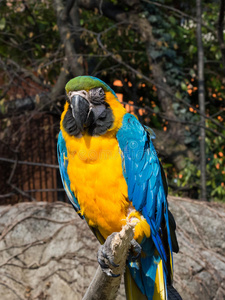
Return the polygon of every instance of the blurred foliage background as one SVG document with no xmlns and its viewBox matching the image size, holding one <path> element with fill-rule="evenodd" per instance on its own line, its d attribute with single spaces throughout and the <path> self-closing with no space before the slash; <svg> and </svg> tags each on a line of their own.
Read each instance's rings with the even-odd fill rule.
<svg viewBox="0 0 225 300">
<path fill-rule="evenodd" d="M 151 127 L 156 133 L 155 145 L 166 172 L 169 186 L 169 192 L 175 195 L 200 198 L 200 177 L 201 173 L 200 162 L 201 153 L 199 145 L 200 127 L 204 127 L 206 135 L 206 183 L 208 200 L 225 201 L 225 195 L 225 121 L 225 86 L 224 1 L 202 1 L 202 37 L 204 53 L 205 101 L 205 114 L 200 113 L 198 98 L 198 50 L 196 32 L 196 1 L 160 0 L 156 1 L 140 0 L 107 0 L 66 1 L 60 0 L 24 1 L 2 0 L 0 4 L 1 15 L 0 20 L 0 121 L 1 129 L 0 162 L 1 166 L 0 185 L 0 203 L 4 204 L 27 200 L 40 200 L 49 201 L 64 200 L 65 196 L 59 179 L 56 154 L 56 145 L 60 116 L 66 98 L 64 88 L 67 81 L 73 77 L 86 74 L 98 77 L 106 82 L 115 90 L 119 99 L 130 113 L 136 114 L 142 123 Z M 206 119 L 204 124 L 199 123 L 201 114 Z"/>
</svg>

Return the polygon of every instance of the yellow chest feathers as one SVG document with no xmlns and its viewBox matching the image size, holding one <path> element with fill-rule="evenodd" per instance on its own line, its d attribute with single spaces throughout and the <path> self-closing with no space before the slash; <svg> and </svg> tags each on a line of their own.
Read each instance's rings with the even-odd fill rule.
<svg viewBox="0 0 225 300">
<path fill-rule="evenodd" d="M 78 201 L 81 208 L 81 213 L 84 214 L 90 226 L 97 226 L 103 235 L 107 236 L 114 231 L 119 231 L 122 226 L 126 222 L 127 210 L 129 206 L 127 187 L 127 185 L 123 175 L 122 165 L 122 161 L 117 140 L 114 136 L 105 136 L 97 137 L 83 136 L 80 138 L 75 138 L 71 137 L 66 139 L 66 143 L 68 154 L 68 173 L 71 183 L 71 189 L 74 193 Z"/>
</svg>

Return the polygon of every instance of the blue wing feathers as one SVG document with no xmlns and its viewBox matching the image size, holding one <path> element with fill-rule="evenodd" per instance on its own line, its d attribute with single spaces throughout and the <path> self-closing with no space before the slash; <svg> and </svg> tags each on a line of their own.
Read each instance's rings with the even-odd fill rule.
<svg viewBox="0 0 225 300">
<path fill-rule="evenodd" d="M 60 173 L 63 185 L 67 195 L 70 201 L 79 215 L 83 218 L 84 217 L 79 214 L 80 207 L 76 198 L 73 192 L 71 191 L 70 186 L 70 181 L 67 172 L 68 161 L 67 160 L 67 150 L 66 146 L 65 141 L 62 135 L 62 134 L 61 130 L 58 137 L 57 151 L 59 166 Z"/>
<path fill-rule="evenodd" d="M 150 189 L 150 187 L 148 187 L 147 195 L 147 199 L 151 199 L 151 201 L 146 201 L 145 210 L 146 208 L 146 213 L 149 217 L 150 218 L 154 218 L 155 214 L 156 201 L 156 197 L 155 192 L 154 190 Z"/>
<path fill-rule="evenodd" d="M 154 132 L 150 129 L 142 126 L 134 116 L 129 114 L 125 114 L 122 126 L 117 134 L 117 139 L 124 158 L 124 177 L 126 178 L 128 187 L 128 196 L 136 210 L 140 211 L 150 225 L 151 233 L 151 237 L 143 240 L 141 244 L 143 251 L 148 250 L 146 258 L 141 258 L 141 266 L 133 263 L 129 261 L 130 271 L 139 287 L 145 295 L 146 286 L 149 293 L 153 295 L 155 277 L 157 265 L 152 260 L 156 261 L 161 258 L 163 262 L 164 273 L 168 274 L 167 254 L 162 241 L 161 230 L 162 219 L 166 222 L 169 249 L 170 252 L 172 248 L 171 244 L 169 228 L 167 202 L 162 180 L 161 175 L 161 170 L 159 161 L 151 139 L 155 138 Z M 154 244 L 159 254 L 153 252 Z M 142 271 L 145 275 L 143 276 Z"/>
<path fill-rule="evenodd" d="M 162 203 L 164 204 L 164 193 L 162 189 L 163 189 L 161 184 L 158 189 L 157 198 L 157 203 L 156 212 L 157 210 L 156 217 L 156 227 L 158 231 L 160 226 L 160 225 L 162 218 L 162 214 L 164 206 L 162 207 Z"/>
<path fill-rule="evenodd" d="M 136 210 L 140 211 L 146 203 L 147 186 L 147 182 L 145 182 L 141 184 L 136 184 L 134 188 L 133 195 L 133 200 L 132 202 Z"/>
</svg>

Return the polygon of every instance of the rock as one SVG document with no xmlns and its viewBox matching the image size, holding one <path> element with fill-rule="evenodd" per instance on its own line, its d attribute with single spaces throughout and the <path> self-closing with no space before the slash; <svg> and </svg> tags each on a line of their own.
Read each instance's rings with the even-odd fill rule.
<svg viewBox="0 0 225 300">
<path fill-rule="evenodd" d="M 58 300 L 65 299 L 69 300 L 80 299 L 86 290 L 97 267 L 96 255 L 99 245 L 94 236 L 90 231 L 85 221 L 80 219 L 73 209 L 71 205 L 62 203 L 38 203 L 24 203 L 18 204 L 12 207 L 1 207 L 0 228 L 1 235 L 0 240 L 0 270 L 1 274 L 0 285 L 0 299 L 8 300 L 29 299 L 51 299 Z"/>
<path fill-rule="evenodd" d="M 59 202 L 51 203 L 38 202 L 34 203 L 21 203 L 14 206 L 0 206 L 0 299 L 5 300 L 24 299 L 53 300 L 81 300 L 98 266 L 96 257 L 99 244 L 85 222 L 74 211 L 71 205 Z M 225 258 L 224 253 L 225 231 L 225 211 L 223 205 L 201 202 L 173 197 L 169 197 L 170 208 L 176 219 L 178 238 L 180 246 L 180 254 L 174 254 L 174 262 L 175 276 L 174 285 L 184 299 L 213 299 L 217 300 L 225 298 Z M 122 285 L 117 300 L 125 299 L 124 289 Z"/>
<path fill-rule="evenodd" d="M 177 226 L 177 232 L 180 249 L 179 253 L 174 255 L 174 285 L 180 293 L 184 300 L 193 299 L 206 300 L 210 299 L 219 300 L 225 299 L 225 253 L 224 249 L 225 233 L 225 206 L 221 204 L 211 203 L 173 197 L 169 197 L 170 208 L 176 220 Z"/>
</svg>

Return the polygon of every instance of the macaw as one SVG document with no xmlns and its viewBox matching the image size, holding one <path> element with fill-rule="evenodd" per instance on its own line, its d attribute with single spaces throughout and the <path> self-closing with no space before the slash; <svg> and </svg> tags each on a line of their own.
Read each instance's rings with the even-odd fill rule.
<svg viewBox="0 0 225 300">
<path fill-rule="evenodd" d="M 78 214 L 85 219 L 101 243 L 114 232 L 119 232 L 128 220 L 135 220 L 134 240 L 140 245 L 141 253 L 135 260 L 131 255 L 128 256 L 125 277 L 127 299 L 148 299 L 161 300 L 168 299 L 168 286 L 172 285 L 173 275 L 173 257 L 172 250 L 179 251 L 175 233 L 176 226 L 172 214 L 168 211 L 166 178 L 152 142 L 155 137 L 154 133 L 150 128 L 141 125 L 137 118 L 133 115 L 128 113 L 119 101 L 114 91 L 105 83 L 97 78 L 89 76 L 79 76 L 69 81 L 66 85 L 67 100 L 61 118 L 60 126 L 61 130 L 58 137 L 58 158 L 60 171 L 63 184 L 68 197 Z"/>
</svg>

